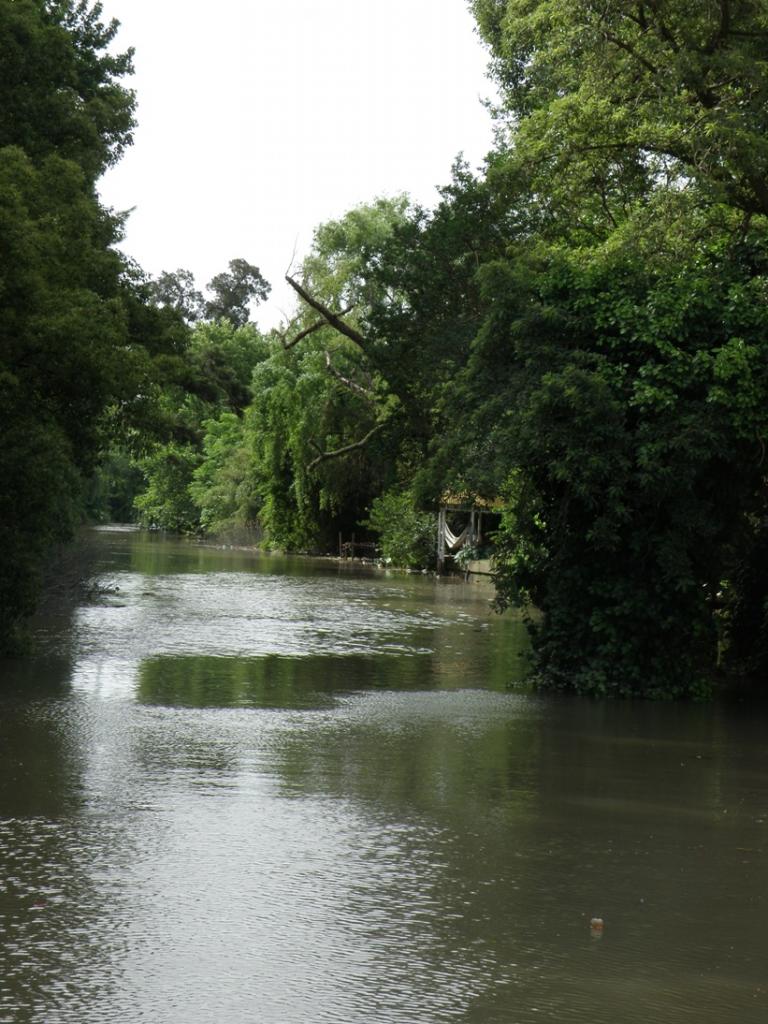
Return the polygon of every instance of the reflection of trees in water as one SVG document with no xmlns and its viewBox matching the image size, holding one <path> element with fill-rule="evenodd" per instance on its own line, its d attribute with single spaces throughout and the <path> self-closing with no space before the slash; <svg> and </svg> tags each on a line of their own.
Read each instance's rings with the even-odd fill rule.
<svg viewBox="0 0 768 1024">
<path fill-rule="evenodd" d="M 231 658 L 211 656 L 158 656 L 141 662 L 138 695 L 145 703 L 190 707 L 224 707 L 243 706 L 285 708 L 324 707 L 333 702 L 334 693 L 374 690 L 452 690 L 472 687 L 502 691 L 525 675 L 527 642 L 521 622 L 511 620 L 502 627 L 486 628 L 484 623 L 469 619 L 458 623 L 415 625 L 407 640 L 419 654 L 366 654 L 281 656 L 272 655 L 250 658 Z M 392 636 L 392 646 L 402 646 L 403 637 Z M 388 638 L 379 637 L 383 646 Z"/>
<path fill-rule="evenodd" d="M 28 659 L 1 662 L 2 686 L 0 690 L 0 818 L 56 817 L 78 806 L 81 774 L 76 742 L 73 737 L 66 699 L 69 693 L 71 663 L 64 657 Z"/>
<path fill-rule="evenodd" d="M 240 706 L 285 708 L 326 706 L 331 703 L 333 692 L 382 684 L 387 674 L 387 666 L 364 658 L 283 657 L 274 655 L 251 659 L 215 657 L 211 656 L 159 657 L 146 660 L 140 666 L 138 696 L 143 702 L 168 706 L 197 707 L 231 707 Z"/>
<path fill-rule="evenodd" d="M 320 562 L 298 556 L 286 556 L 261 552 L 255 549 L 246 549 L 200 542 L 196 539 L 170 536 L 162 532 L 139 531 L 121 542 L 116 539 L 116 552 L 124 569 L 150 576 L 183 573 L 216 572 L 228 571 L 250 573 L 257 575 L 288 574 L 297 576 L 331 575 L 337 573 L 334 564 Z"/>
<path fill-rule="evenodd" d="M 175 658 L 148 663 L 142 681 L 144 703 L 30 701 L 16 747 L 0 746 L 4 778 L 26 751 L 44 750 L 39 778 L 59 772 L 81 796 L 49 797 L 37 783 L 0 825 L 0 870 L 13 886 L 0 893 L 6 943 L 0 954 L 0 1012 L 9 1007 L 22 1024 L 64 1013 L 93 1024 L 96 1011 L 133 995 L 120 971 L 126 961 L 145 964 L 142 942 L 147 921 L 167 947 L 162 969 L 170 971 L 175 948 L 167 920 L 183 926 L 187 913 L 250 920 L 227 902 L 241 895 L 257 918 L 265 899 L 281 930 L 280 955 L 307 942 L 307 919 L 322 937 L 328 965 L 348 957 L 359 998 L 381 998 L 392 1021 L 450 1014 L 474 1024 L 534 1019 L 532 1005 L 553 1019 L 580 1019 L 599 1004 L 598 1020 L 729 1019 L 727 1004 L 748 1022 L 763 966 L 764 804 L 766 761 L 760 720 L 715 709 L 526 698 L 485 692 L 393 692 L 387 685 L 401 658 L 260 659 L 254 677 L 251 662 L 202 658 L 200 692 L 226 693 L 228 665 L 235 697 L 254 685 L 263 707 L 288 707 L 289 712 L 164 710 L 158 688 Z M 186 900 L 191 859 L 196 863 L 195 884 L 208 891 L 212 865 L 222 873 L 205 909 L 190 910 Z M 368 694 L 338 695 L 350 666 L 370 684 Z M 327 702 L 300 703 L 320 676 Z M 605 933 L 597 943 L 589 933 L 591 915 L 605 917 Z M 176 686 L 183 697 L 199 693 L 180 669 Z M 198 659 L 180 659 L 188 671 Z M 11 783 L 0 790 L 11 801 Z"/>
<path fill-rule="evenodd" d="M 464 815 L 469 820 L 485 820 L 503 808 L 517 811 L 527 807 L 531 798 L 530 776 L 535 764 L 538 739 L 534 722 L 515 713 L 516 699 L 478 692 L 452 693 L 379 694 L 354 700 L 348 710 L 319 724 L 318 729 L 303 729 L 285 733 L 278 752 L 278 764 L 288 793 L 316 793 L 361 801 L 385 813 L 390 808 L 410 814 Z"/>
</svg>

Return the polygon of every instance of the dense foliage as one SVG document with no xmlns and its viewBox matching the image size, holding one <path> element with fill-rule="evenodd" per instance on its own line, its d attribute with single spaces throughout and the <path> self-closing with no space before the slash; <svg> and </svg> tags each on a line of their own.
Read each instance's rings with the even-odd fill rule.
<svg viewBox="0 0 768 1024">
<path fill-rule="evenodd" d="M 121 264 L 111 247 L 121 224 L 95 200 L 94 179 L 131 139 L 132 97 L 118 84 L 131 59 L 104 55 L 113 30 L 98 25 L 98 5 L 21 2 L 2 5 L 0 197 L 3 232 L 3 389 L 5 502 L 4 549 L 23 550 L 0 579 L 3 621 L 12 623 L 31 605 L 31 572 L 46 544 L 74 519 L 79 478 L 110 443 L 88 500 L 105 515 L 130 507 L 147 524 L 189 531 L 258 530 L 264 544 L 328 550 L 340 531 L 373 530 L 386 558 L 410 567 L 430 564 L 435 510 L 445 492 L 504 503 L 496 544 L 497 604 L 528 610 L 539 684 L 588 693 L 672 697 L 707 695 L 716 679 L 759 680 L 768 667 L 768 493 L 766 486 L 768 274 L 768 0 L 616 0 L 475 0 L 472 4 L 499 89 L 495 148 L 478 176 L 459 161 L 434 210 L 421 209 L 402 197 L 372 202 L 318 228 L 311 251 L 289 279 L 297 294 L 296 317 L 265 336 L 250 323 L 250 309 L 269 289 L 255 266 L 236 259 L 201 292 L 188 271 L 178 270 L 149 283 Z"/>
<path fill-rule="evenodd" d="M 136 288 L 112 245 L 120 235 L 121 220 L 100 206 L 95 190 L 96 179 L 130 141 L 133 124 L 133 95 L 120 85 L 120 78 L 130 70 L 131 53 L 115 56 L 108 51 L 116 27 L 99 22 L 100 9 L 84 3 L 17 0 L 0 4 L 0 370 L 0 549 L 0 648 L 13 644 L 20 621 L 34 606 L 42 561 L 52 542 L 66 538 L 79 515 L 80 478 L 91 469 L 99 449 L 103 413 L 108 404 L 129 399 L 144 368 L 139 353 L 130 353 Z M 162 332 L 147 322 L 146 339 L 159 343 Z"/>
<path fill-rule="evenodd" d="M 676 2 L 612 4 L 476 0 L 479 25 L 492 48 L 502 101 L 498 114 L 508 141 L 494 156 L 487 178 L 494 188 L 517 190 L 531 218 L 531 233 L 511 257 L 482 272 L 490 313 L 477 339 L 470 376 L 480 372 L 507 405 L 506 423 L 490 422 L 473 403 L 479 430 L 487 429 L 509 462 L 503 489 L 508 509 L 499 562 L 500 601 L 529 600 L 544 613 L 533 633 L 542 681 L 554 686 L 599 692 L 669 696 L 707 692 L 716 662 L 735 658 L 734 628 L 744 611 L 743 574 L 763 530 L 768 366 L 765 343 L 766 233 L 766 53 L 768 49 L 768 9 L 764 3 Z M 766 626 L 766 592 L 752 577 L 750 603 L 754 635 L 737 658 L 756 669 Z"/>
</svg>

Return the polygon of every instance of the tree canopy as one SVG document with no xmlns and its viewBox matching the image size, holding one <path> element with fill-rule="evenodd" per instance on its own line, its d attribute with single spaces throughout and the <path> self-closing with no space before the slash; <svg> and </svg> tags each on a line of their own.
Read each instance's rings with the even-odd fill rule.
<svg viewBox="0 0 768 1024">
<path fill-rule="evenodd" d="M 505 362 L 506 417 L 483 420 L 508 461 L 506 526 L 503 532 L 498 594 L 503 602 L 526 597 L 545 614 L 534 630 L 539 670 L 549 684 L 599 692 L 677 694 L 706 690 L 716 660 L 729 648 L 741 570 L 762 535 L 765 503 L 766 365 L 764 310 L 766 223 L 766 75 L 768 9 L 763 2 L 572 3 L 475 0 L 479 30 L 490 44 L 502 99 L 497 113 L 504 141 L 490 162 L 488 183 L 523 203 L 531 232 L 514 254 L 483 269 L 485 295 L 493 308 L 478 336 L 467 379 L 478 373 L 487 388 Z"/>
<path fill-rule="evenodd" d="M 768 20 L 764 0 L 637 0 L 607 3 L 596 0 L 472 0 L 479 28 L 493 55 L 493 70 L 503 96 L 497 114 L 509 126 L 507 141 L 529 176 L 548 218 L 568 217 L 567 199 L 575 194 L 587 201 L 588 212 L 617 220 L 625 207 L 658 188 L 694 189 L 703 202 L 723 202 L 747 213 L 768 214 L 767 71 Z"/>
<path fill-rule="evenodd" d="M 12 645 L 20 621 L 33 608 L 43 559 L 52 542 L 65 539 L 78 519 L 81 478 L 93 470 L 107 425 L 106 410 L 135 402 L 156 355 L 174 344 L 160 320 L 144 308 L 138 277 L 112 247 L 121 235 L 122 219 L 99 204 L 95 181 L 131 141 L 135 97 L 120 81 L 131 69 L 131 55 L 110 52 L 117 24 L 102 24 L 100 4 L 19 0 L 0 5 L 0 426 L 0 480 L 0 543 L 4 552 L 0 570 L 0 648 Z"/>
</svg>

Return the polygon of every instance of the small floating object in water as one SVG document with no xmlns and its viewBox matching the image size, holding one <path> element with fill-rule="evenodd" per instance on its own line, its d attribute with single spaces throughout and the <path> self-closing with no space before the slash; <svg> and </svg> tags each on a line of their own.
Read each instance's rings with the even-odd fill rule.
<svg viewBox="0 0 768 1024">
<path fill-rule="evenodd" d="M 590 921 L 590 932 L 593 937 L 601 937 L 604 930 L 604 919 L 597 917 L 592 917 Z"/>
</svg>

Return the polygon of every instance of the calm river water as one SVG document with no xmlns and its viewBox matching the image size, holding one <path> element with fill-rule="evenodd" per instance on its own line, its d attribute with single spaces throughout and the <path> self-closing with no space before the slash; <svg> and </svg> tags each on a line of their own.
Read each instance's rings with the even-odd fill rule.
<svg viewBox="0 0 768 1024">
<path fill-rule="evenodd" d="M 37 658 L 0 667 L 0 1024 L 532 1024 L 540 1022 L 764 1024 L 768 1017 L 768 748 L 765 718 L 745 710 L 533 698 L 509 687 L 522 674 L 525 640 L 518 621 L 491 615 L 484 586 L 382 574 L 325 562 L 211 549 L 147 534 L 99 532 L 101 582 L 115 590 L 40 628 Z M 606 922 L 598 934 L 589 927 L 593 915 Z"/>
</svg>

